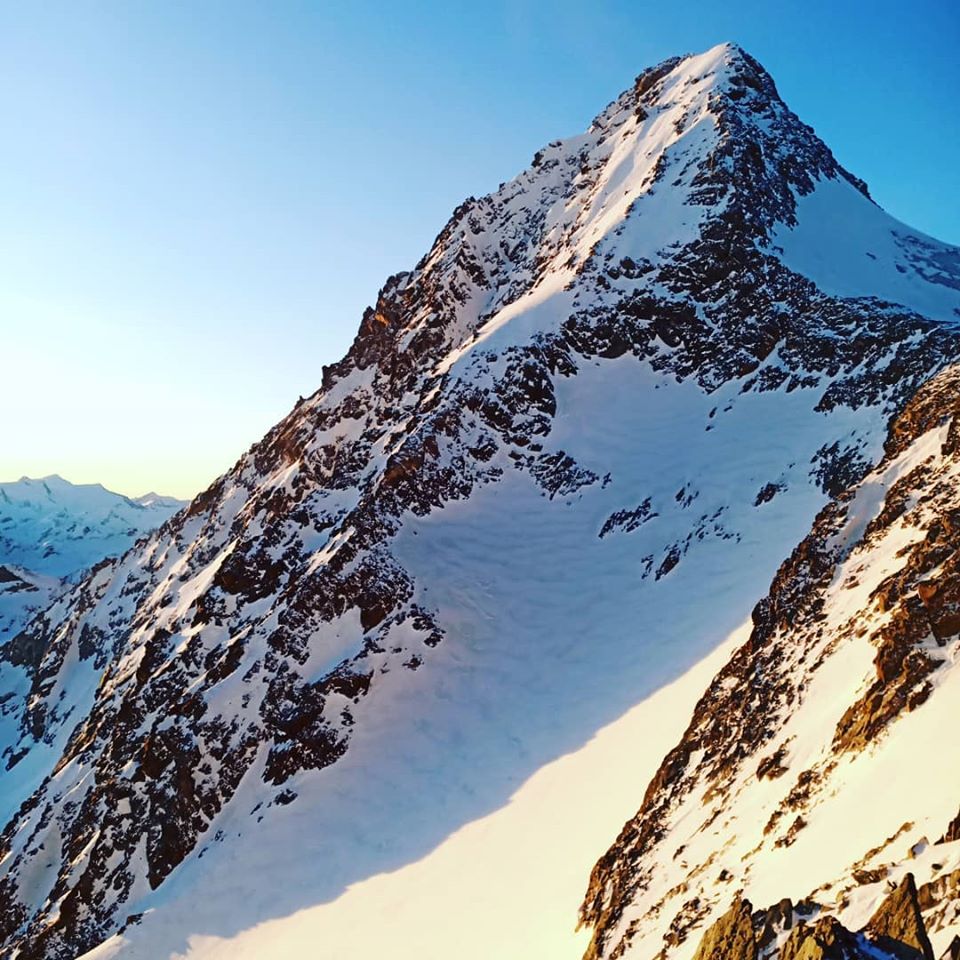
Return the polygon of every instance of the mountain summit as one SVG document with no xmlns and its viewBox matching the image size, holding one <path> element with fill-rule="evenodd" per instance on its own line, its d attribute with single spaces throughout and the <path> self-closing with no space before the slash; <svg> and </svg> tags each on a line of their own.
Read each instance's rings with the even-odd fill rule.
<svg viewBox="0 0 960 960">
<path fill-rule="evenodd" d="M 349 886 L 419 861 L 466 825 L 504 808 L 521 783 L 689 671 L 745 624 L 777 574 L 765 629 L 785 628 L 806 587 L 777 568 L 814 529 L 853 542 L 877 502 L 876 466 L 919 388 L 958 355 L 960 253 L 891 219 L 780 98 L 769 74 L 739 47 L 725 45 L 648 69 L 580 135 L 539 150 L 530 168 L 489 196 L 463 202 L 414 270 L 387 279 L 344 360 L 323 370 L 321 385 L 190 506 L 122 557 L 100 566 L 3 649 L 5 672 L 29 691 L 13 700 L 2 755 L 6 828 L 0 840 L 0 943 L 22 960 L 74 957 L 106 941 L 109 956 L 156 957 L 182 954 L 194 934 L 239 956 L 248 929 L 338 899 Z M 619 956 L 629 948 L 650 842 L 636 827 L 599 864 L 580 918 L 594 929 L 593 956 Z M 341 956 L 352 947 L 314 929 L 271 936 L 270 956 L 295 956 L 302 936 Z M 536 855 L 502 867 L 506 883 L 535 888 Z M 686 907 L 683 940 L 730 904 Z M 687 798 L 703 798 L 683 781 L 657 809 L 681 819 Z M 716 740 L 699 738 L 681 750 L 687 778 Z M 536 956 L 536 946 L 494 947 L 479 934 L 480 956 Z M 649 936 L 663 946 L 673 914 L 654 907 Z M 625 755 L 595 789 L 614 792 L 632 760 Z M 744 709 L 755 669 L 752 659 L 735 673 Z M 851 497 L 864 506 L 843 521 L 835 505 Z M 578 831 L 574 820 L 558 825 L 556 844 Z M 613 840 L 628 810 L 605 828 Z"/>
</svg>

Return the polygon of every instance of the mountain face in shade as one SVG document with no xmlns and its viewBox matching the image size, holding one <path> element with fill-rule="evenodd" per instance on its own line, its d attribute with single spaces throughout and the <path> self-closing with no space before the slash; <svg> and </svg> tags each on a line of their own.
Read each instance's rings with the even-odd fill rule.
<svg viewBox="0 0 960 960">
<path fill-rule="evenodd" d="M 102 564 L 44 611 L 0 655 L 26 691 L 10 698 L 1 746 L 5 830 L 0 841 L 0 942 L 20 959 L 74 957 L 107 941 L 108 956 L 202 956 L 206 942 L 241 941 L 247 929 L 339 898 L 350 885 L 418 861 L 464 826 L 503 808 L 523 782 L 697 664 L 754 614 L 754 631 L 699 704 L 689 731 L 653 781 L 641 810 L 596 868 L 580 918 L 592 929 L 592 956 L 678 956 L 729 911 L 736 943 L 756 943 L 748 871 L 754 868 L 730 810 L 776 812 L 790 798 L 757 852 L 803 849 L 805 808 L 847 810 L 831 802 L 849 755 L 866 755 L 891 731 L 949 705 L 952 588 L 944 586 L 941 638 L 900 626 L 873 685 L 859 688 L 900 609 L 910 625 L 913 582 L 939 576 L 935 551 L 914 562 L 903 552 L 951 510 L 948 387 L 960 343 L 960 252 L 894 221 L 781 100 L 769 75 L 743 50 L 727 45 L 648 69 L 579 136 L 547 145 L 525 172 L 490 196 L 463 202 L 415 269 L 388 279 L 344 360 L 323 370 L 322 385 L 191 505 L 121 557 Z M 878 619 L 852 623 L 899 566 L 911 568 Z M 271 940 L 272 956 L 298 956 L 295 937 L 280 930 Z M 503 866 L 506 884 L 533 877 L 534 858 Z M 842 733 L 824 734 L 832 697 L 843 703 Z M 761 888 L 773 903 L 795 894 L 793 881 Z M 729 840 L 741 859 L 729 867 L 712 845 Z M 858 580 L 832 608 L 836 578 Z M 904 508 L 878 521 L 894 488 Z M 698 824 L 696 850 L 677 851 Z"/>
<path fill-rule="evenodd" d="M 0 643 L 5 643 L 18 634 L 30 619 L 45 608 L 56 594 L 64 589 L 64 583 L 56 578 L 36 574 L 13 564 L 0 565 Z"/>
</svg>

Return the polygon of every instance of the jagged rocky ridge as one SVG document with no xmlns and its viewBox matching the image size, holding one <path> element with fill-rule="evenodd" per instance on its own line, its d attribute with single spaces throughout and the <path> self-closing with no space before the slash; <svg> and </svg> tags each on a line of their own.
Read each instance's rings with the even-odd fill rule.
<svg viewBox="0 0 960 960">
<path fill-rule="evenodd" d="M 680 744 L 669 754 L 648 789 L 641 809 L 595 868 L 581 918 L 595 929 L 589 957 L 690 956 L 703 926 L 727 907 L 734 890 L 737 905 L 710 929 L 696 955 L 708 957 L 710 939 L 742 926 L 745 899 L 800 898 L 800 915 L 817 922 L 780 940 L 779 952 L 764 951 L 773 934 L 728 956 L 933 957 L 926 932 L 949 954 L 960 927 L 960 755 L 956 742 L 960 639 L 960 557 L 957 536 L 960 506 L 960 367 L 951 366 L 920 388 L 891 426 L 882 462 L 861 481 L 841 493 L 821 511 L 810 534 L 794 551 L 753 613 L 753 632 L 705 693 Z M 897 937 L 875 918 L 865 929 L 898 943 L 865 947 L 852 933 L 866 922 L 865 910 L 887 902 L 891 885 L 916 904 L 918 935 Z M 799 939 L 827 937 L 831 948 L 803 948 Z"/>
<path fill-rule="evenodd" d="M 119 560 L 108 561 L 41 615 L 4 650 L 30 686 L 2 752 L 10 820 L 0 842 L 0 941 L 20 958 L 74 957 L 119 929 L 177 869 L 228 839 L 219 825 L 240 792 L 250 803 L 251 827 L 305 793 L 335 825 L 334 769 L 369 801 L 371 737 L 415 757 L 426 734 L 421 702 L 467 760 L 482 755 L 484 790 L 511 782 L 515 763 L 553 757 L 639 695 L 643 674 L 662 679 L 716 643 L 718 624 L 737 625 L 756 595 L 755 575 L 768 578 L 826 500 L 859 480 L 881 454 L 887 423 L 925 381 L 957 355 L 958 253 L 885 217 L 819 139 L 784 106 L 768 73 L 739 48 L 726 46 L 649 69 L 580 136 L 547 146 L 527 171 L 488 197 L 463 203 L 415 270 L 389 278 L 344 360 L 324 371 L 323 384 L 187 509 Z M 819 219 L 802 205 L 832 189 L 865 218 L 877 218 L 877 250 L 853 253 L 882 260 L 897 296 L 845 297 L 791 267 L 790 237 Z M 584 915 L 597 926 L 597 950 L 613 942 L 638 890 L 613 854 Z M 723 610 L 678 607 L 693 585 L 717 581 Z M 484 529 L 518 533 L 495 557 L 478 548 Z M 508 657 L 497 691 L 459 663 L 489 667 Z M 484 755 L 469 711 L 470 695 L 500 726 L 483 728 Z M 507 594 L 496 569 L 523 547 L 525 553 Z M 653 618 L 657 603 L 676 612 L 666 627 Z M 522 580 L 541 565 L 547 579 Z"/>
</svg>

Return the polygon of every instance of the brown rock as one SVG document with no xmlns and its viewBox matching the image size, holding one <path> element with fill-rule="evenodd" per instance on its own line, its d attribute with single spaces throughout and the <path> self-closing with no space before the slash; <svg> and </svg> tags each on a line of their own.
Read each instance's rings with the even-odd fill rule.
<svg viewBox="0 0 960 960">
<path fill-rule="evenodd" d="M 865 929 L 866 933 L 876 945 L 900 960 L 935 960 L 933 952 L 920 911 L 915 880 L 912 873 L 908 873 L 900 884 L 883 902 L 877 910 Z"/>
<path fill-rule="evenodd" d="M 953 871 L 940 875 L 919 887 L 917 893 L 917 901 L 921 911 L 926 911 L 948 901 L 960 900 L 960 868 Z"/>
<path fill-rule="evenodd" d="M 960 632 L 960 581 L 954 576 L 948 575 L 939 580 L 921 582 L 917 587 L 918 595 L 926 610 L 931 630 L 940 644 Z M 954 574 L 955 570 L 951 569 L 948 574 Z"/>
<path fill-rule="evenodd" d="M 777 939 L 780 930 L 790 930 L 793 925 L 793 904 L 790 898 L 784 898 L 776 904 L 768 908 L 753 918 L 755 925 L 759 924 L 758 947 L 761 951 Z"/>
<path fill-rule="evenodd" d="M 819 918 L 813 925 L 808 925 L 801 921 L 793 931 L 780 952 L 780 960 L 861 960 L 867 960 L 868 955 L 862 948 L 857 936 L 849 931 L 833 916 Z"/>
<path fill-rule="evenodd" d="M 752 909 L 750 902 L 738 897 L 728 911 L 722 916 L 705 932 L 693 960 L 715 960 L 722 957 L 726 960 L 757 960 L 758 949 L 751 919 Z"/>
<path fill-rule="evenodd" d="M 943 835 L 936 843 L 940 844 L 951 842 L 960 839 L 960 811 L 958 811 L 957 816 L 951 821 Z"/>
</svg>

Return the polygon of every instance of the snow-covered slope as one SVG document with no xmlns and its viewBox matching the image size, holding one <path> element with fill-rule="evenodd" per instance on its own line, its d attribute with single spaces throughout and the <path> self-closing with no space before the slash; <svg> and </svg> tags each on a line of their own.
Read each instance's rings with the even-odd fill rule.
<svg viewBox="0 0 960 960">
<path fill-rule="evenodd" d="M 863 194 L 848 182 L 836 179 L 823 181 L 809 194 L 798 200 L 795 225 L 779 225 L 772 235 L 771 245 L 781 256 L 786 265 L 813 280 L 827 293 L 846 297 L 873 297 L 909 305 L 921 312 L 959 322 L 960 252 L 893 219 L 877 206 L 865 203 Z"/>
<path fill-rule="evenodd" d="M 60 578 L 73 576 L 102 559 L 125 552 L 136 538 L 159 527 L 170 517 L 185 506 L 185 502 L 152 494 L 134 500 L 112 492 L 97 484 L 74 485 L 55 474 L 41 479 L 22 478 L 16 482 L 0 483 L 0 563 L 19 566 L 44 576 Z"/>
<path fill-rule="evenodd" d="M 18 633 L 31 617 L 43 610 L 49 603 L 52 596 L 63 587 L 62 581 L 56 578 L 39 575 L 12 564 L 0 565 L 0 644 L 4 643 Z"/>
<path fill-rule="evenodd" d="M 953 366 L 923 387 L 892 426 L 885 457 L 878 467 L 822 511 L 810 533 L 779 571 L 768 597 L 756 607 L 752 634 L 719 674 L 699 703 L 688 729 L 651 782 L 642 808 L 595 870 L 583 917 L 596 928 L 591 956 L 692 957 L 711 919 L 723 930 L 741 898 L 776 909 L 755 914 L 756 943 L 729 954 L 731 960 L 791 955 L 787 944 L 797 919 L 827 930 L 830 916 L 852 932 L 867 928 L 868 941 L 850 935 L 846 957 L 913 956 L 912 952 L 874 952 L 879 936 L 893 933 L 868 922 L 906 881 L 938 958 L 960 933 L 960 559 L 957 536 L 960 498 L 960 367 Z"/>
<path fill-rule="evenodd" d="M 345 919 L 364 895 L 381 924 L 411 916 L 409 907 L 377 910 L 378 875 L 427 865 L 478 823 L 493 824 L 503 850 L 516 833 L 509 800 L 535 796 L 538 772 L 590 770 L 592 737 L 680 680 L 675 708 L 696 698 L 696 666 L 747 621 L 756 600 L 828 499 L 859 479 L 882 454 L 889 421 L 921 384 L 957 354 L 950 248 L 937 245 L 944 276 L 917 268 L 900 296 L 842 297 L 791 267 L 786 231 L 825 232 L 822 207 L 802 205 L 827 183 L 840 184 L 877 240 L 899 226 L 876 209 L 860 184 L 783 104 L 766 72 L 740 49 L 728 45 L 649 69 L 580 136 L 546 146 L 525 172 L 489 197 L 464 202 L 414 271 L 389 278 L 344 360 L 324 371 L 323 384 L 190 507 L 119 560 L 104 565 L 35 620 L 14 656 L 30 676 L 4 753 L 4 794 L 14 815 L 0 841 L 0 937 L 21 959 L 74 956 L 85 949 L 126 957 L 235 956 L 269 939 L 274 956 L 295 956 L 303 937 L 318 939 L 329 957 L 350 953 Z M 576 827 L 576 806 L 559 804 L 551 858 L 532 850 L 502 866 L 502 876 L 522 891 L 567 849 L 585 867 L 582 843 L 619 830 L 631 790 L 655 764 L 609 773 L 621 785 L 587 832 Z M 517 919 L 515 940 L 493 951 L 498 958 L 537 956 L 539 939 Z M 391 956 L 447 956 L 451 943 L 438 931 L 413 953 L 399 937 Z"/>
</svg>

